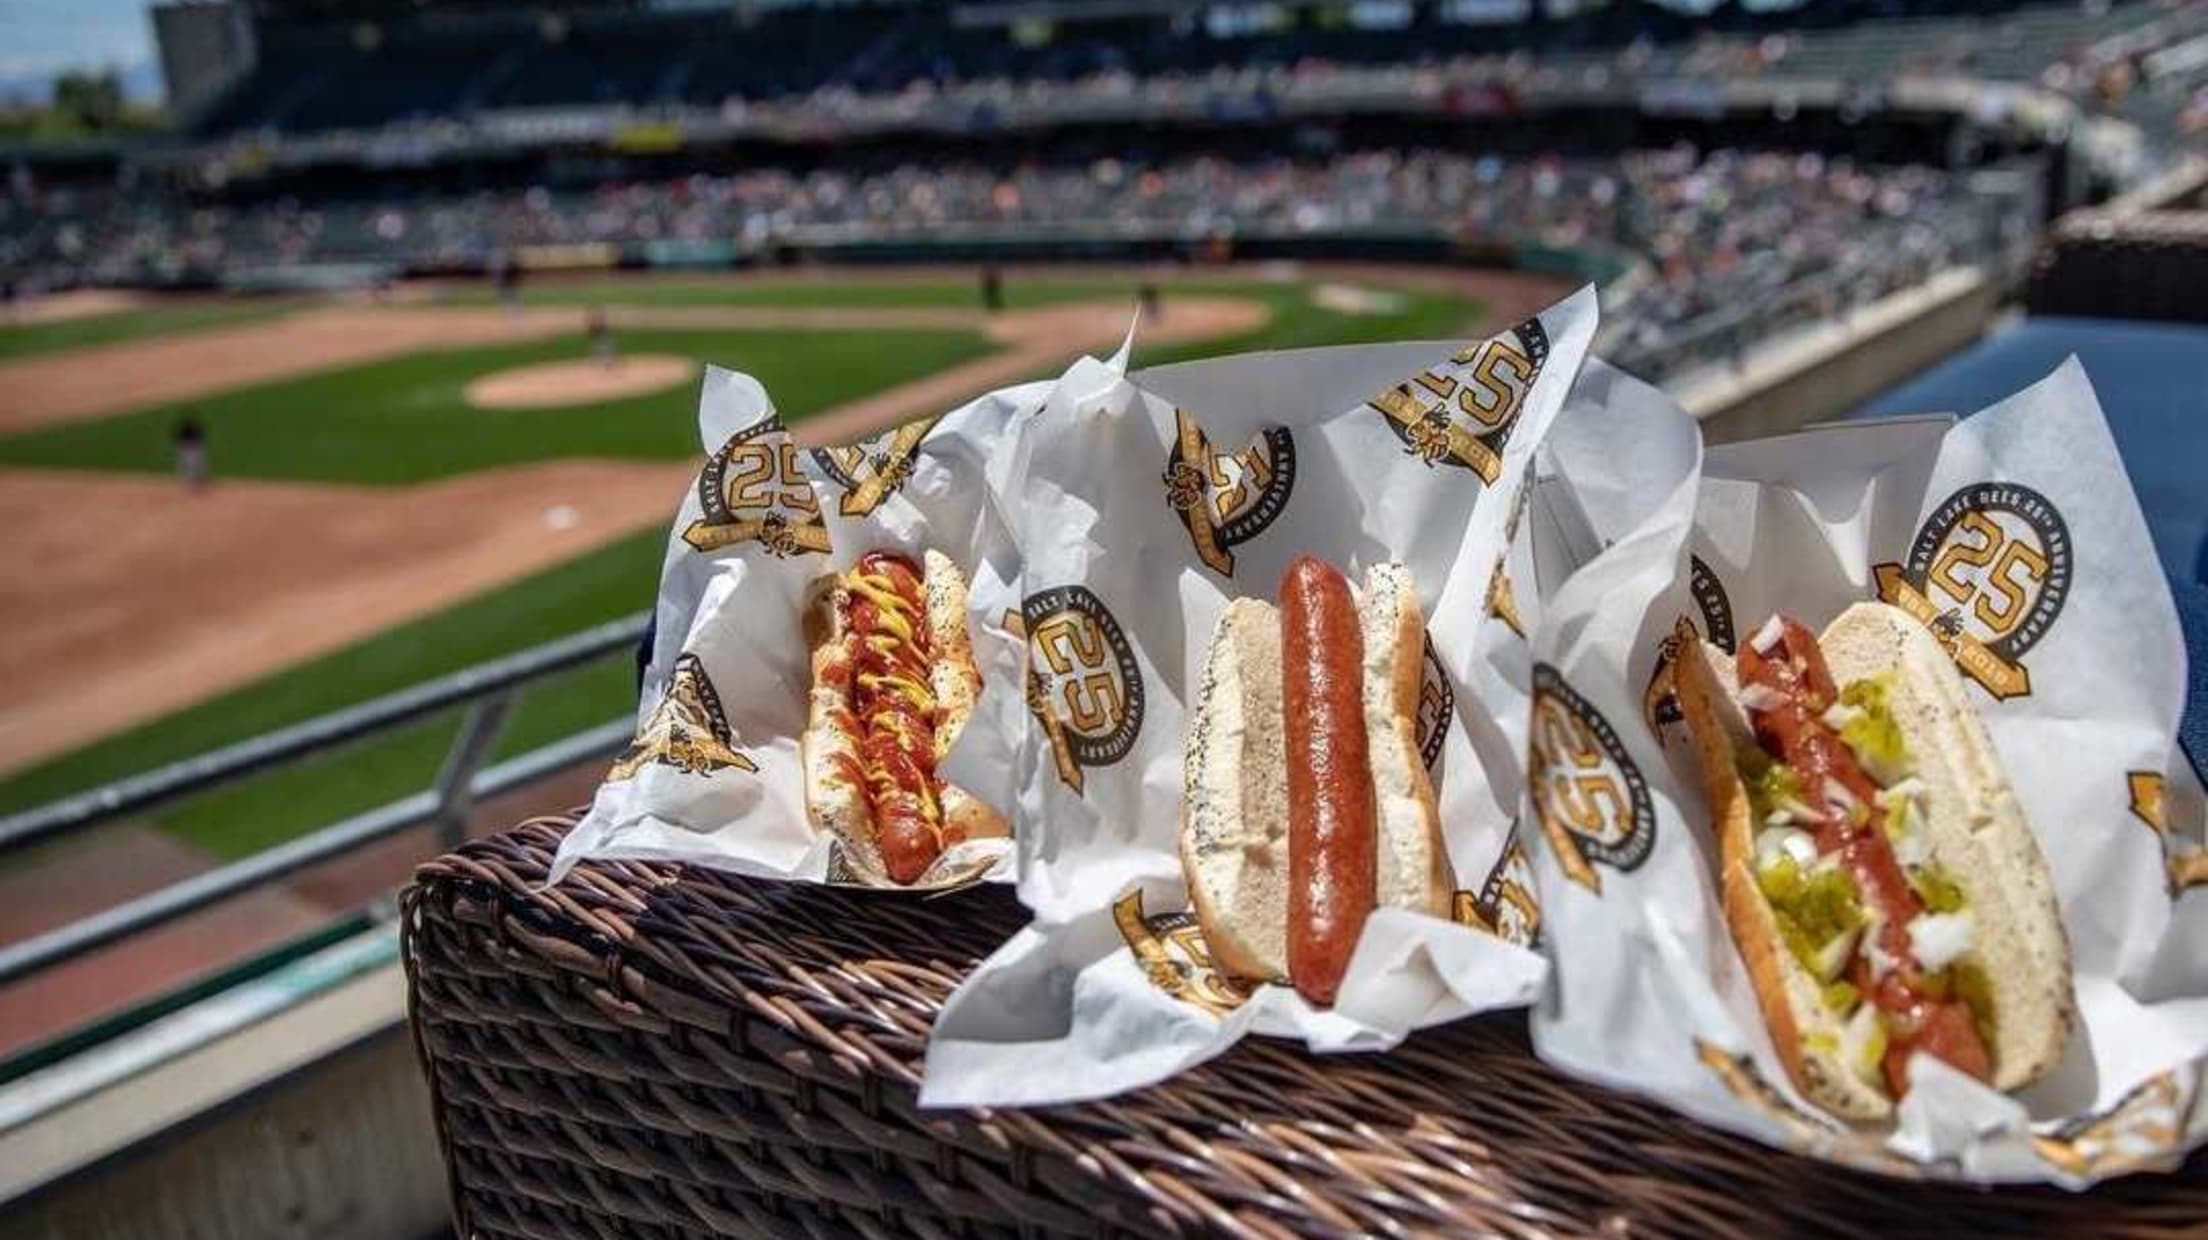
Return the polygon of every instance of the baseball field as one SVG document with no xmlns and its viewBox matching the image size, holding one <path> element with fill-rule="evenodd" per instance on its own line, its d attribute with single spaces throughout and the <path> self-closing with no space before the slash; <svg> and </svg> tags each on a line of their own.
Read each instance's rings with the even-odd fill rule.
<svg viewBox="0 0 2208 1240">
<path fill-rule="evenodd" d="M 11 564 L 0 585 L 10 640 L 0 644 L 0 812 L 17 810 L 314 716 L 650 606 L 666 526 L 702 455 L 692 420 L 699 362 L 753 373 L 802 432 L 829 439 L 944 409 L 993 385 L 1052 374 L 1076 353 L 1109 351 L 1125 328 L 1139 283 L 1160 284 L 1165 312 L 1142 331 L 1138 366 L 1243 350 L 1473 334 L 1533 310 L 1559 290 L 1529 277 L 1373 268 L 1227 268 L 1198 273 L 1103 269 L 1007 270 L 1003 309 L 984 312 L 972 271 L 536 277 L 508 307 L 479 285 L 423 286 L 335 300 L 154 300 L 99 293 L 37 305 L 0 326 L 0 508 Z M 144 824 L 210 862 L 237 857 L 426 786 L 457 721 L 441 717 L 166 810 Z M 568 674 L 531 690 L 503 736 L 501 753 L 516 753 L 621 715 L 633 706 L 633 668 L 616 661 Z M 196 490 L 178 480 L 174 434 L 187 420 L 202 428 L 212 481 Z M 599 357 L 586 328 L 591 315 L 605 319 L 615 356 Z"/>
</svg>

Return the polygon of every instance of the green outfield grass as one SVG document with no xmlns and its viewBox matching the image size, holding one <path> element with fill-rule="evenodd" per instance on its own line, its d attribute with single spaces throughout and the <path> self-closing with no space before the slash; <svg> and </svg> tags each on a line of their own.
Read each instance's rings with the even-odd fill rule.
<svg viewBox="0 0 2208 1240">
<path fill-rule="evenodd" d="M 801 308 L 891 308 L 982 309 L 977 278 L 853 279 L 734 278 L 703 276 L 644 279 L 569 280 L 525 286 L 521 295 L 524 304 L 539 306 L 590 306 L 683 307 L 706 306 Z M 1139 279 L 1052 278 L 1008 279 L 1005 286 L 1006 308 L 1019 309 L 1101 298 L 1134 300 Z M 454 290 L 453 305 L 495 304 L 495 295 L 485 287 Z"/>
<path fill-rule="evenodd" d="M 20 809 L 364 700 L 652 605 L 665 532 L 657 527 L 351 647 L 40 765 L 0 781 L 0 812 Z M 219 466 L 236 472 L 246 426 L 272 432 L 265 476 L 401 482 L 552 454 L 692 456 L 694 393 L 686 386 L 663 412 L 653 397 L 609 449 L 594 447 L 588 417 L 561 431 L 559 413 L 493 415 L 452 408 L 459 385 L 471 374 L 515 364 L 513 348 L 448 355 L 434 355 L 350 370 L 345 381 L 306 380 L 225 397 L 225 409 L 247 396 L 256 421 L 229 425 L 211 401 L 205 407 Z M 222 857 L 237 857 L 427 786 L 456 725 L 442 717 L 160 812 L 153 821 Z M 638 333 L 623 333 L 625 348 L 686 353 L 751 370 L 792 417 L 954 362 L 987 347 L 965 333 L 894 333 L 894 348 L 883 333 Z M 1206 282 L 1206 290 L 1258 298 L 1273 308 L 1274 320 L 1253 334 L 1207 344 L 1138 351 L 1137 365 L 1156 365 L 1219 353 L 1408 338 L 1455 338 L 1478 308 L 1454 297 L 1410 293 L 1399 313 L 1357 317 L 1312 306 L 1309 286 L 1245 281 Z M 634 710 L 633 666 L 617 659 L 545 682 L 527 695 L 502 744 L 501 753 L 519 752 Z M 164 432 L 176 409 L 166 409 L 90 424 L 0 441 L 0 460 L 166 469 Z M 275 447 L 302 439 L 296 428 L 303 413 L 319 427 L 334 419 L 358 461 L 318 446 L 280 455 Z M 369 371 L 390 379 L 370 397 L 352 391 Z M 382 442 L 403 427 L 426 442 L 395 447 Z M 574 356 L 579 345 L 562 340 L 545 356 Z M 875 291 L 913 285 L 857 285 Z"/>
<path fill-rule="evenodd" d="M 578 336 L 513 345 L 421 353 L 90 421 L 65 424 L 0 439 L 0 465 L 161 472 L 172 469 L 170 435 L 178 419 L 190 413 L 205 425 L 217 476 L 375 484 L 404 484 L 555 457 L 679 460 L 696 453 L 696 386 L 688 382 L 652 395 L 559 409 L 490 411 L 468 407 L 461 390 L 476 377 L 513 367 L 588 356 L 585 342 Z M 850 400 L 986 353 L 993 347 L 977 333 L 965 331 L 874 332 L 675 330 L 641 329 L 619 333 L 624 351 L 703 358 L 759 377 L 785 414 L 793 417 Z"/>
<path fill-rule="evenodd" d="M 778 307 L 819 309 L 925 308 L 981 310 L 977 278 L 957 277 L 815 279 L 700 275 L 649 279 L 564 281 L 523 288 L 523 302 L 539 306 L 722 307 Z M 1268 281 L 1224 276 L 1180 278 L 1159 282 L 1168 306 L 1181 295 L 1234 296 L 1263 301 L 1274 309 L 1276 320 L 1263 343 L 1224 342 L 1194 347 L 1190 355 L 1403 338 L 1423 328 L 1445 336 L 1466 321 L 1472 309 L 1464 300 L 1444 295 L 1411 293 L 1401 313 L 1354 316 L 1311 305 L 1312 281 Z M 1008 273 L 1004 287 L 1006 308 L 1016 310 L 1089 300 L 1122 301 L 1132 310 L 1143 278 L 1125 273 L 1109 276 L 1029 276 Z M 487 289 L 462 289 L 453 294 L 453 305 L 482 305 L 495 300 Z"/>
<path fill-rule="evenodd" d="M 301 721 L 652 606 L 665 533 L 656 527 L 412 623 L 18 773 L 0 785 L 0 812 L 11 812 Z M 154 821 L 223 857 L 243 856 L 312 827 L 428 787 L 455 723 L 446 717 L 387 734 L 161 812 Z M 609 663 L 569 671 L 530 690 L 506 732 L 502 753 L 519 752 L 618 716 L 634 706 L 634 663 L 616 656 Z"/>
<path fill-rule="evenodd" d="M 1220 340 L 1156 348 L 1142 348 L 1138 331 L 1134 366 L 1145 367 L 1244 352 L 1419 339 L 1449 340 L 1458 337 L 1480 309 L 1476 304 L 1452 295 L 1404 291 L 1401 309 L 1388 313 L 1355 315 L 1321 308 L 1311 302 L 1311 286 L 1249 282 L 1218 285 L 1216 291 L 1263 301 L 1273 312 L 1268 324 L 1250 333 Z M 1165 313 L 1171 314 L 1171 297 L 1166 298 Z"/>
<path fill-rule="evenodd" d="M 206 302 L 120 311 L 60 322 L 0 325 L 0 361 L 96 345 L 111 344 L 244 324 L 276 318 L 297 308 L 292 302 L 245 302 L 236 303 Z"/>
</svg>

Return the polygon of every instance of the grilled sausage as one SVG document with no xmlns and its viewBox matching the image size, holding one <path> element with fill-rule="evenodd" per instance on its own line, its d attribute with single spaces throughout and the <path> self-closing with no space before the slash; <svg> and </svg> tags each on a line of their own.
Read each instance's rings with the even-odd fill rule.
<svg viewBox="0 0 2208 1240">
<path fill-rule="evenodd" d="M 1281 587 L 1283 696 L 1289 806 L 1289 897 L 1288 962 L 1291 983 L 1313 1005 L 1331 1006 L 1365 922 L 1376 903 L 1376 808 L 1363 707 L 1363 646 L 1355 598 L 1344 575 L 1320 559 L 1301 555 L 1289 566 Z"/>
</svg>

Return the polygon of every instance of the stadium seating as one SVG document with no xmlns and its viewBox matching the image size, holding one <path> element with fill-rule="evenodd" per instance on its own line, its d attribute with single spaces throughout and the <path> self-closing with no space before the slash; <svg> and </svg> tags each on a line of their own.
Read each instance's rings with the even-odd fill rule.
<svg viewBox="0 0 2208 1240">
<path fill-rule="evenodd" d="M 1725 76 L 1760 74 L 1866 82 L 1908 72 L 2035 82 L 2115 37 L 2145 31 L 2145 42 L 2109 48 L 2109 58 L 2142 59 L 2208 25 L 2208 5 L 2169 12 L 2161 0 L 2026 5 L 1916 4 L 1896 16 L 1868 6 L 1821 0 L 1795 12 L 1758 15 L 1725 9 L 1726 21 L 1690 23 L 1644 9 L 1630 22 L 1459 24 L 1425 12 L 1412 30 L 1374 30 L 1314 21 L 1219 38 L 1194 8 L 1173 16 L 1062 23 L 1047 40 L 1023 41 L 1003 26 L 962 26 L 935 4 L 879 8 L 777 8 L 751 21 L 694 12 L 471 13 L 368 26 L 271 25 L 259 68 L 195 121 L 195 132 L 211 136 L 243 130 L 298 132 L 372 126 L 493 109 L 606 105 L 715 107 L 826 92 L 893 94 L 914 85 L 1071 84 L 1109 76 L 1172 80 L 1222 73 L 1281 72 L 1302 66 L 1383 67 L 1538 52 L 1541 65 L 1567 74 Z M 2175 80 L 2142 115 L 2182 112 L 2184 80 Z M 2094 86 L 2093 73 L 2057 74 L 2082 94 Z"/>
<path fill-rule="evenodd" d="M 440 7 L 402 18 L 324 22 L 268 19 L 259 67 L 194 120 L 209 183 L 245 168 L 237 192 L 194 195 L 187 210 L 116 196 L 0 202 L 0 276 L 23 286 L 211 277 L 287 264 L 365 264 L 392 271 L 474 269 L 517 247 L 593 242 L 636 257 L 655 241 L 699 242 L 750 257 L 869 239 L 1141 237 L 1162 245 L 1390 232 L 1444 245 L 1631 256 L 1647 264 L 1625 350 L 1657 368 L 1695 348 L 1730 349 L 1742 334 L 1905 287 L 1941 266 L 2022 253 L 2041 217 L 2036 200 L 1985 205 L 1960 177 L 1924 168 L 1860 168 L 1814 154 L 1745 156 L 1722 148 L 1789 142 L 1794 128 L 1686 130 L 1705 151 L 1665 149 L 1629 125 L 1606 143 L 1536 121 L 1457 130 L 1438 104 L 1416 125 L 1353 126 L 1374 93 L 1430 101 L 1494 88 L 1509 116 L 1512 91 L 1544 83 L 1601 86 L 1630 117 L 1640 81 L 1703 85 L 1752 78 L 1874 84 L 1902 75 L 1999 78 L 2041 84 L 2177 129 L 2208 118 L 2208 1 L 1812 3 L 1778 15 L 1725 6 L 1706 20 L 1617 5 L 1573 22 L 1453 24 L 1425 5 L 1410 30 L 1357 29 L 1345 16 L 1224 35 L 1198 9 L 1060 24 L 1050 38 L 957 21 L 943 4 L 700 9 Z M 935 147 L 904 139 L 806 147 L 782 135 L 858 133 L 882 117 L 906 136 L 935 124 L 959 136 Z M 323 175 L 253 183 L 268 159 L 318 144 L 347 154 Z M 1947 162 L 1935 138 L 1894 152 L 1849 119 L 1829 148 Z M 497 133 L 488 166 L 431 159 L 441 134 Z M 1059 126 L 976 150 L 971 138 L 1024 109 Z M 1127 105 L 1167 100 L 1196 124 L 1162 142 Z M 668 157 L 648 121 L 700 121 L 716 135 Z M 1241 138 L 1204 122 L 1254 113 L 1275 123 Z M 1324 120 L 1309 143 L 1299 113 L 1276 119 L 1290 103 Z M 559 140 L 576 118 L 607 122 Z"/>
</svg>

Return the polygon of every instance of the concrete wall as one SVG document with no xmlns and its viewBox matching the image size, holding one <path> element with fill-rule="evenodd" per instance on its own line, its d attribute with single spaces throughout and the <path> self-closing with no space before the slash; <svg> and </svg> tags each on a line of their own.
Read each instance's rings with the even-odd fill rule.
<svg viewBox="0 0 2208 1240">
<path fill-rule="evenodd" d="M 1756 349 L 1738 365 L 1686 376 L 1670 386 L 1684 407 L 1700 419 L 1707 442 L 1713 444 L 1783 433 L 1848 412 L 1975 341 L 1992 326 L 2000 301 L 1996 284 L 1974 270 L 1941 272 L 1925 284 Z"/>
<path fill-rule="evenodd" d="M 182 1064 L 183 1078 L 164 1080 L 173 1064 L 102 1093 L 81 1112 L 33 1122 L 45 1131 L 9 1135 L 44 1142 L 42 1149 L 18 1148 L 22 1163 L 69 1152 L 59 1146 L 116 1131 L 119 1114 L 161 1113 L 172 1100 L 187 1118 L 81 1163 L 0 1209 L 0 1235 L 27 1240 L 270 1240 L 294 1237 L 334 1240 L 416 1240 L 449 1233 L 446 1180 L 425 1085 L 403 1023 L 385 1019 L 373 1031 L 243 1090 L 223 1090 L 226 1099 L 211 1106 L 189 1097 L 195 1082 L 219 1084 L 220 1066 Z M 258 1060 L 283 1056 L 261 1042 L 272 1037 L 312 1041 L 313 1032 L 292 1027 L 289 1012 L 204 1053 Z M 400 981 L 396 969 L 370 980 L 380 999 L 396 996 Z M 379 1002 L 388 1018 L 398 1011 Z"/>
</svg>

